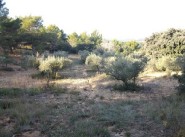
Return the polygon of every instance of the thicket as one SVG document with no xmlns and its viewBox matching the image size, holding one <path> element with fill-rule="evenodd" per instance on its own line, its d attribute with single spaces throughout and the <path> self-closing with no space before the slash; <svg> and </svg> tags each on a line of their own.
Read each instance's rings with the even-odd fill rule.
<svg viewBox="0 0 185 137">
<path fill-rule="evenodd" d="M 169 30 L 162 32 L 158 33 L 154 33 L 153 35 L 148 38 L 145 39 L 145 43 L 141 50 L 149 57 L 151 61 L 150 62 L 151 67 L 155 70 L 164 71 L 168 70 L 173 71 L 179 71 L 179 67 L 177 67 L 176 60 L 179 56 L 182 56 L 185 52 L 185 30 L 177 29 L 169 29 Z"/>
<path fill-rule="evenodd" d="M 145 39 L 145 43 L 144 48 L 146 52 L 146 54 L 153 58 L 160 58 L 164 56 L 172 56 L 176 57 L 185 53 L 185 30 L 177 29 L 169 29 L 169 30 L 162 32 L 158 33 L 154 33 L 153 35 L 148 38 Z"/>
</svg>

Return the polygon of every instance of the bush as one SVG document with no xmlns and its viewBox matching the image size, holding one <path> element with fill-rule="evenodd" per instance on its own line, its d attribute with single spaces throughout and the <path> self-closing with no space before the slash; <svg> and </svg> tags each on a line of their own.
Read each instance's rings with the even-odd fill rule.
<svg viewBox="0 0 185 137">
<path fill-rule="evenodd" d="M 104 66 L 105 66 L 112 63 L 116 60 L 116 57 L 113 56 L 109 57 L 103 58 L 103 62 Z"/>
<path fill-rule="evenodd" d="M 102 57 L 107 58 L 105 57 L 110 57 L 115 56 L 115 52 L 109 51 L 105 51 L 102 56 Z"/>
<path fill-rule="evenodd" d="M 86 50 L 90 52 L 92 52 L 96 47 L 96 45 L 92 44 L 77 44 L 77 45 L 74 49 L 77 54 L 80 50 Z"/>
<path fill-rule="evenodd" d="M 177 63 L 181 69 L 182 71 L 182 75 L 178 76 L 177 76 L 179 83 L 178 89 L 180 93 L 185 93 L 185 55 L 183 56 L 178 58 L 176 62 L 177 62 Z"/>
<path fill-rule="evenodd" d="M 25 69 L 32 67 L 35 67 L 36 65 L 36 57 L 35 57 L 32 55 L 24 55 L 26 56 L 22 56 L 21 63 L 21 67 Z"/>
<path fill-rule="evenodd" d="M 100 55 L 102 55 L 106 52 L 105 51 L 104 49 L 99 47 L 100 48 L 97 48 L 94 50 L 93 51 L 94 54 L 102 56 Z"/>
<path fill-rule="evenodd" d="M 87 57 L 90 53 L 90 52 L 86 50 L 82 50 L 81 52 L 81 49 L 78 53 L 80 56 L 81 62 L 84 63 L 85 63 Z"/>
<path fill-rule="evenodd" d="M 13 60 L 10 56 L 6 55 L 2 56 L 0 56 L 0 61 L 2 66 L 6 68 L 9 66 L 7 65 L 13 62 Z"/>
<path fill-rule="evenodd" d="M 173 56 L 178 57 L 176 56 L 183 55 L 185 52 L 185 43 L 184 45 L 185 39 L 185 30 L 181 29 L 169 29 L 169 30 L 157 33 L 152 34 L 150 37 L 145 39 L 145 44 L 143 48 L 145 50 L 146 54 L 152 57 L 156 58 L 160 58 L 164 56 Z"/>
<path fill-rule="evenodd" d="M 132 82 L 135 86 L 136 79 L 141 71 L 144 69 L 146 62 L 145 62 L 140 59 L 129 58 L 118 57 L 115 61 L 110 64 L 106 66 L 106 73 L 109 75 L 113 76 L 115 79 L 120 80 L 122 81 L 124 85 L 122 86 L 125 86 L 125 89 L 129 89 L 129 85 L 133 85 L 131 84 Z"/>
<path fill-rule="evenodd" d="M 177 58 L 168 56 L 164 56 L 160 58 L 155 62 L 155 66 L 158 71 L 164 71 L 168 70 L 173 71 L 177 71 L 181 69 L 179 67 L 176 63 L 176 59 Z"/>
<path fill-rule="evenodd" d="M 100 71 L 100 69 L 102 62 L 102 58 L 99 56 L 95 54 L 90 54 L 86 59 L 85 64 L 89 66 L 90 66 L 91 69 L 94 70 Z"/>
<path fill-rule="evenodd" d="M 67 59 L 66 59 L 63 57 L 48 56 L 47 58 L 40 59 L 39 63 L 40 65 L 39 64 L 39 69 L 41 72 L 45 72 L 47 75 L 47 86 L 49 86 L 50 79 L 52 78 L 56 78 L 57 74 L 58 71 L 63 68 L 67 66 L 71 63 L 71 60 Z"/>
</svg>

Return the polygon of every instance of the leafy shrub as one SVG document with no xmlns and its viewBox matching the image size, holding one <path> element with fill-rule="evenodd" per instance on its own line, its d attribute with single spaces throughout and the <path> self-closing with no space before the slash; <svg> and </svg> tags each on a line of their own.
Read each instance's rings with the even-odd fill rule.
<svg viewBox="0 0 185 137">
<path fill-rule="evenodd" d="M 92 52 L 96 47 L 96 45 L 92 44 L 87 44 L 83 43 L 85 44 L 77 44 L 77 45 L 74 49 L 77 54 L 80 50 L 86 50 L 90 52 Z"/>
<path fill-rule="evenodd" d="M 161 32 L 152 34 L 153 35 L 145 39 L 145 44 L 143 48 L 146 52 L 146 54 L 152 57 L 156 58 L 160 58 L 164 56 L 173 56 L 178 57 L 176 56 L 183 55 L 185 52 L 185 39 L 184 34 L 185 36 L 185 30 L 179 29 L 173 29 L 173 28 L 166 31 Z"/>
<path fill-rule="evenodd" d="M 51 78 L 56 78 L 57 74 L 58 71 L 63 68 L 67 66 L 71 63 L 71 60 L 67 59 L 63 57 L 48 56 L 47 58 L 40 59 L 39 63 L 40 65 L 39 64 L 39 69 L 41 72 L 45 72 L 47 75 L 47 86 L 49 86 L 49 83 Z"/>
<path fill-rule="evenodd" d="M 99 56 L 95 54 L 90 54 L 86 59 L 85 64 L 89 66 L 91 66 L 89 67 L 93 70 L 97 70 L 100 71 L 101 64 L 102 62 L 102 58 Z"/>
<path fill-rule="evenodd" d="M 13 60 L 10 56 L 6 55 L 2 56 L 0 56 L 0 59 L 1 65 L 5 67 L 6 68 L 9 66 L 7 65 L 13 62 Z"/>
<path fill-rule="evenodd" d="M 104 66 L 105 66 L 112 63 L 116 60 L 116 57 L 114 56 L 109 57 L 103 58 L 103 62 Z"/>
<path fill-rule="evenodd" d="M 177 60 L 177 63 L 181 69 L 182 71 L 182 75 L 178 76 L 177 76 L 179 83 L 178 89 L 180 93 L 185 93 L 185 55 L 181 57 L 180 56 Z"/>
<path fill-rule="evenodd" d="M 111 51 L 105 51 L 102 55 L 102 57 L 107 58 L 105 57 L 110 57 L 115 56 L 115 52 Z"/>
<path fill-rule="evenodd" d="M 87 57 L 90 53 L 89 51 L 85 50 L 81 50 L 77 53 L 80 55 L 80 60 L 81 58 L 82 63 L 85 63 L 85 61 Z"/>
<path fill-rule="evenodd" d="M 155 66 L 158 71 L 164 71 L 168 70 L 173 71 L 177 71 L 181 69 L 179 67 L 176 63 L 176 58 L 174 57 L 167 56 L 163 56 L 163 57 L 158 59 L 155 63 Z"/>
<path fill-rule="evenodd" d="M 94 50 L 93 51 L 94 54 L 99 55 L 100 55 L 100 56 L 104 54 L 105 50 L 104 49 L 99 47 L 100 48 L 97 48 Z"/>
<path fill-rule="evenodd" d="M 124 56 L 129 56 L 127 55 L 134 53 L 132 52 L 138 51 L 141 47 L 141 43 L 140 43 L 136 41 L 128 41 L 122 42 L 124 41 L 113 40 L 112 42 L 114 47 L 114 51 L 119 54 L 122 54 Z"/>
<path fill-rule="evenodd" d="M 118 57 L 115 61 L 110 64 L 106 66 L 106 73 L 109 75 L 113 76 L 115 79 L 120 80 L 122 81 L 124 85 L 122 86 L 125 86 L 125 89 L 129 89 L 129 85 L 133 85 L 131 84 L 132 82 L 135 86 L 136 79 L 141 71 L 144 69 L 146 62 L 145 62 L 140 59 L 129 58 Z"/>
<path fill-rule="evenodd" d="M 35 57 L 32 55 L 24 55 L 26 56 L 22 56 L 21 63 L 21 67 L 25 69 L 26 69 L 30 67 L 35 67 L 36 63 L 36 57 Z"/>
</svg>

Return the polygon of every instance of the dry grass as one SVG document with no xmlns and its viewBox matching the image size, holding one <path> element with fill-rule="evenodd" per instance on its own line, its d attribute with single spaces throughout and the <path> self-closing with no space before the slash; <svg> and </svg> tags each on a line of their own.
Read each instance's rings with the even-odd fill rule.
<svg viewBox="0 0 185 137">
<path fill-rule="evenodd" d="M 146 72 L 139 77 L 138 82 L 145 87 L 140 92 L 124 92 L 116 91 L 112 88 L 114 84 L 118 84 L 121 82 L 111 78 L 103 73 L 89 72 L 85 66 L 78 63 L 79 56 L 69 56 L 74 62 L 73 66 L 59 73 L 66 79 L 53 80 L 56 89 L 52 88 L 50 92 L 41 93 L 34 96 L 18 97 L 13 100 L 14 101 L 19 103 L 14 103 L 13 107 L 8 108 L 4 110 L 0 108 L 0 129 L 4 129 L 9 128 L 11 132 L 10 136 L 14 135 L 28 137 L 39 137 L 54 136 L 59 137 L 63 135 L 67 137 L 87 137 L 91 136 L 104 137 L 145 137 L 159 137 L 172 136 L 178 129 L 173 129 L 174 125 L 169 122 L 170 121 L 177 122 L 175 126 L 178 127 L 184 122 L 184 112 L 185 104 L 184 100 L 176 96 L 175 97 L 177 83 L 179 82 L 163 73 L 157 72 L 148 73 Z M 4 72 L 0 71 L 0 88 L 33 88 L 41 87 L 45 84 L 45 80 L 33 79 L 29 76 L 38 72 L 34 69 L 30 69 L 26 71 Z M 0 97 L 0 98 L 5 103 L 11 103 L 12 99 L 7 97 L 6 98 Z M 172 124 L 167 128 L 164 123 Z M 164 113 L 168 117 L 161 119 Z M 22 126 L 19 121 L 24 121 Z M 0 135 L 5 135 L 9 135 L 5 133 Z"/>
<path fill-rule="evenodd" d="M 31 78 L 31 75 L 37 73 L 37 71 L 33 69 L 29 69 L 28 71 L 19 71 L 15 70 L 17 71 L 7 72 L 1 72 L 0 75 L 0 87 L 3 88 L 33 88 L 33 87 L 35 88 L 40 87 L 44 85 L 44 83 L 47 83 L 44 80 L 34 79 Z"/>
</svg>

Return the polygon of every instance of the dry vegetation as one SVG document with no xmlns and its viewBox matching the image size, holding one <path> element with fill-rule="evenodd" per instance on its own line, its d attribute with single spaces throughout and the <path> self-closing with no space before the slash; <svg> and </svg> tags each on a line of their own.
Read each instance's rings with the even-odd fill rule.
<svg viewBox="0 0 185 137">
<path fill-rule="evenodd" d="M 21 71 L 18 69 L 12 72 L 6 72 L 0 71 L 0 136 L 5 137 L 72 137 L 156 137 L 184 137 L 185 126 L 185 101 L 183 96 L 180 97 L 176 95 L 176 87 L 179 83 L 173 78 L 162 72 L 149 73 L 145 72 L 139 77 L 138 81 L 143 87 L 140 91 L 134 92 L 125 92 L 115 91 L 113 87 L 115 84 L 119 84 L 119 82 L 102 73 L 91 72 L 83 65 L 79 65 L 79 57 L 75 56 L 68 57 L 74 61 L 72 67 L 60 72 L 63 79 L 53 80 L 53 87 L 44 89 L 45 81 L 41 79 L 32 79 L 31 75 L 37 73 L 37 70 L 31 69 Z"/>
</svg>

